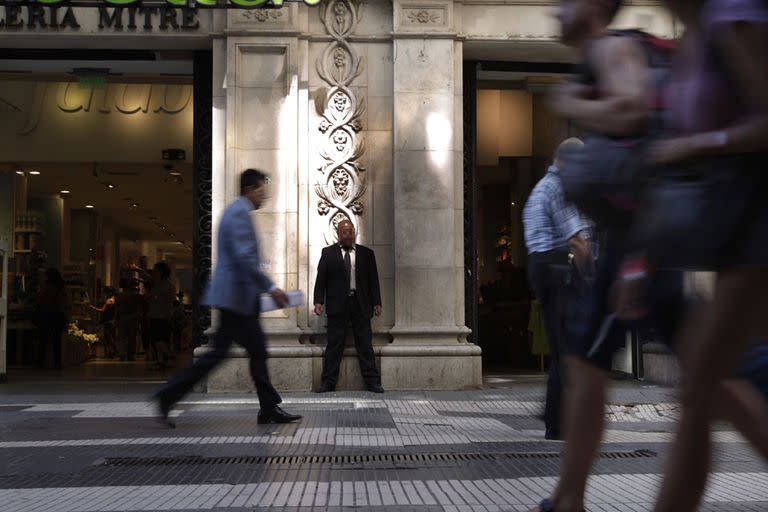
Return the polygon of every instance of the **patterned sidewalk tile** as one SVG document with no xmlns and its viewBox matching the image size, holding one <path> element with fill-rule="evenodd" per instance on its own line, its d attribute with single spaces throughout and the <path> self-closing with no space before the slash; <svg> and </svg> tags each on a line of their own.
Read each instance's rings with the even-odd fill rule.
<svg viewBox="0 0 768 512">
<path fill-rule="evenodd" d="M 385 512 L 486 511 L 526 511 L 551 492 L 557 480 L 561 442 L 544 440 L 541 420 L 543 385 L 527 383 L 513 388 L 460 392 L 400 392 L 377 395 L 361 392 L 342 392 L 325 395 L 298 393 L 285 396 L 285 409 L 305 416 L 301 422 L 289 425 L 257 425 L 258 400 L 252 395 L 227 396 L 191 395 L 173 411 L 179 426 L 172 431 L 155 422 L 153 404 L 146 402 L 144 390 L 95 395 L 45 392 L 0 396 L 0 512 L 66 512 L 210 510 L 220 512 L 338 512 L 368 510 Z M 606 410 L 607 427 L 601 449 L 605 456 L 596 460 L 587 498 L 588 512 L 643 512 L 650 511 L 679 410 L 671 390 L 621 382 Z M 714 435 L 714 471 L 702 512 L 768 511 L 768 474 L 765 463 L 729 425 L 718 426 Z"/>
</svg>

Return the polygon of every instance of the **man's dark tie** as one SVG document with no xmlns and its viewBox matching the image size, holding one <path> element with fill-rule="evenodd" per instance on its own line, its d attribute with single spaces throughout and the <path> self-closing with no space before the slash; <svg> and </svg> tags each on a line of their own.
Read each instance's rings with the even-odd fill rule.
<svg viewBox="0 0 768 512">
<path fill-rule="evenodd" d="M 351 265 L 350 248 L 344 247 L 345 254 L 344 255 L 344 263 L 346 274 L 346 289 L 348 293 L 351 288 Z"/>
</svg>

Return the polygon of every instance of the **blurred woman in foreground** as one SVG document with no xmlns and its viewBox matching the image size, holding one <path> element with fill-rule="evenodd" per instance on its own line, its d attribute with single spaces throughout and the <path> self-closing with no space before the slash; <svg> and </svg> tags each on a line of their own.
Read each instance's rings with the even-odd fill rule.
<svg viewBox="0 0 768 512">
<path fill-rule="evenodd" d="M 680 339 L 680 352 L 686 372 L 681 395 L 683 409 L 655 512 L 694 512 L 701 500 L 710 466 L 710 425 L 713 417 L 712 398 L 719 383 L 732 371 L 750 339 L 768 333 L 768 214 L 768 172 L 764 168 L 768 151 L 768 4 L 762 0 L 665 0 L 666 4 L 688 29 L 682 39 L 671 90 L 671 122 L 679 136 L 656 144 L 651 153 L 651 163 L 663 165 L 702 164 L 715 168 L 724 156 L 739 156 L 737 165 L 725 170 L 732 171 L 750 192 L 749 197 L 733 197 L 732 208 L 744 207 L 719 255 L 717 284 L 713 300 L 706 309 L 690 320 Z M 706 236 L 706 226 L 702 226 L 700 236 Z"/>
</svg>

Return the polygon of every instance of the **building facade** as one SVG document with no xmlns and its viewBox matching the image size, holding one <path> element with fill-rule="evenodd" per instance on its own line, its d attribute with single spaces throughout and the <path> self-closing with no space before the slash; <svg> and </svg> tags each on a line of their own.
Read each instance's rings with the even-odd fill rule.
<svg viewBox="0 0 768 512">
<path fill-rule="evenodd" d="M 195 171 L 194 258 L 198 292 L 210 269 L 215 227 L 223 208 L 236 197 L 238 173 L 248 167 L 262 168 L 271 176 L 272 200 L 253 216 L 262 240 L 266 268 L 282 288 L 311 292 L 321 249 L 334 241 L 335 224 L 349 218 L 358 229 L 359 242 L 372 248 L 377 256 L 383 299 L 383 316 L 374 319 L 374 340 L 385 389 L 458 389 L 482 385 L 481 349 L 471 334 L 477 323 L 478 257 L 475 209 L 481 208 L 473 182 L 483 142 L 479 137 L 478 82 L 495 83 L 502 72 L 527 76 L 527 92 L 540 92 L 553 82 L 529 77 L 564 74 L 574 55 L 559 42 L 554 2 L 534 0 L 326 0 L 314 7 L 304 2 L 285 2 L 281 9 L 195 9 L 166 5 L 120 8 L 108 4 L 56 9 L 7 3 L 1 10 L 0 47 L 18 51 L 101 50 L 119 55 L 130 50 L 193 51 L 195 76 L 194 165 Z M 326 320 L 313 315 L 311 303 L 301 308 L 264 314 L 263 323 L 270 340 L 271 371 L 278 389 L 308 390 L 319 383 Z M 671 17 L 654 2 L 628 1 L 616 24 L 637 27 L 672 38 L 678 29 Z M 234 348 L 231 359 L 207 380 L 208 391 L 247 390 L 249 379 L 245 354 Z M 339 389 L 362 387 L 351 347 L 343 365 Z M 212 323 L 210 318 L 202 312 L 195 317 L 199 334 Z M 551 131 L 547 147 L 555 145 L 556 132 Z M 536 123 L 536 98 L 532 104 Z"/>
</svg>

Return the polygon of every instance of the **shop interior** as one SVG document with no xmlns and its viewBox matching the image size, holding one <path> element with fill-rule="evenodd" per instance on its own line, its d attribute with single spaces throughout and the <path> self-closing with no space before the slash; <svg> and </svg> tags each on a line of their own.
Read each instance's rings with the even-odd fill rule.
<svg viewBox="0 0 768 512">
<path fill-rule="evenodd" d="M 47 376 L 53 378 L 160 378 L 173 367 L 186 364 L 191 357 L 191 335 L 193 170 L 192 159 L 193 134 L 192 61 L 166 61 L 165 74 L 148 73 L 136 62 L 101 67 L 98 62 L 88 62 L 88 71 L 82 71 L 77 62 L 34 63 L 34 68 L 45 67 L 46 73 L 18 70 L 1 74 L 0 103 L 4 120 L 0 128 L 0 235 L 10 241 L 7 365 L 9 379 Z M 57 340 L 56 332 L 61 312 L 66 321 Z"/>
<path fill-rule="evenodd" d="M 524 241 L 522 213 L 530 192 L 552 162 L 552 156 L 558 143 L 571 135 L 568 126 L 548 112 L 546 92 L 555 84 L 565 79 L 565 75 L 482 70 L 478 72 L 476 167 L 476 199 L 475 222 L 478 264 L 477 273 L 478 329 L 476 342 L 483 348 L 483 367 L 485 372 L 520 373 L 535 373 L 547 370 L 549 349 L 530 320 L 534 298 L 527 281 L 527 253 Z"/>
</svg>

